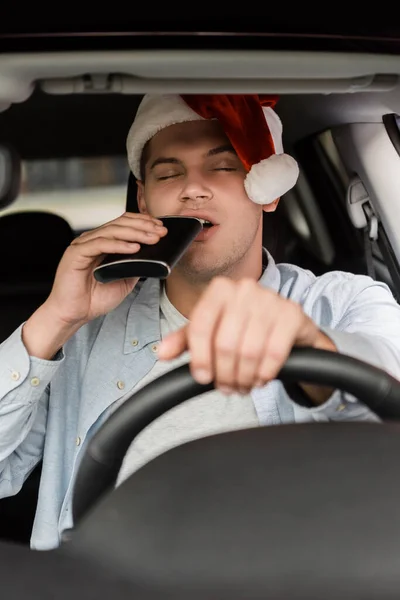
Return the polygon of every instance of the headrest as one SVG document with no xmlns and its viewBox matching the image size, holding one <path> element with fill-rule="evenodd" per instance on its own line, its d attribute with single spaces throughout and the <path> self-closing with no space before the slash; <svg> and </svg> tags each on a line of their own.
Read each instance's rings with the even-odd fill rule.
<svg viewBox="0 0 400 600">
<path fill-rule="evenodd" d="M 45 281 L 53 279 L 59 262 L 65 250 L 74 239 L 74 232 L 66 220 L 58 215 L 41 211 L 24 211 L 26 212 L 11 213 L 0 217 L 0 280 L 4 277 L 8 283 L 20 280 Z"/>
</svg>

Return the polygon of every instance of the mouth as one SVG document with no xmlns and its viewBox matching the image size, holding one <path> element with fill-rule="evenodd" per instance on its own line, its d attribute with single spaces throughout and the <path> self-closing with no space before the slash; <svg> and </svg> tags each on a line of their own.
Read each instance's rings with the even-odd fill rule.
<svg viewBox="0 0 400 600">
<path fill-rule="evenodd" d="M 201 221 L 202 225 L 202 229 L 195 239 L 194 242 L 205 242 L 214 235 L 214 233 L 218 230 L 219 226 L 218 224 L 212 222 L 207 219 L 196 217 Z"/>
<path fill-rule="evenodd" d="M 214 226 L 214 225 L 211 221 L 205 220 L 207 219 L 198 218 L 198 219 L 202 224 L 204 229 L 205 228 L 210 228 Z"/>
<path fill-rule="evenodd" d="M 204 214 L 201 216 L 197 214 L 189 213 L 181 213 L 176 216 L 190 217 L 194 218 L 201 222 L 202 226 L 201 230 L 197 236 L 194 241 L 197 242 L 204 242 L 211 238 L 219 229 L 219 223 L 212 221 L 208 218 L 209 214 Z"/>
</svg>

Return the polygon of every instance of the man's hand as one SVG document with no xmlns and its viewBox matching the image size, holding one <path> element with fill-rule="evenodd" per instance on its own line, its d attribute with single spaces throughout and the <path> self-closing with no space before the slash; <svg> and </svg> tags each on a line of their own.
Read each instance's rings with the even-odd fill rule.
<svg viewBox="0 0 400 600">
<path fill-rule="evenodd" d="M 109 312 L 119 305 L 132 290 L 139 279 L 119 280 L 107 284 L 103 284 L 96 281 L 93 275 L 93 269 L 99 265 L 106 254 L 136 254 L 139 250 L 142 243 L 154 245 L 168 232 L 161 221 L 150 216 L 137 213 L 125 213 L 116 219 L 77 237 L 66 250 L 59 264 L 50 296 L 46 301 L 46 308 L 57 316 L 58 320 L 74 325 L 78 323 L 83 324 L 99 316 Z"/>
<path fill-rule="evenodd" d="M 299 305 L 260 285 L 254 280 L 233 281 L 227 278 L 215 278 L 201 297 L 194 309 L 188 325 L 166 337 L 160 345 L 158 355 L 161 360 L 174 359 L 187 349 L 191 353 L 190 366 L 193 377 L 200 383 L 205 384 L 213 381 L 216 387 L 226 394 L 238 391 L 246 395 L 251 388 L 265 385 L 276 377 L 294 346 L 306 346 L 333 351 L 337 350 L 333 343 L 303 311 Z M 303 386 L 316 405 L 326 400 L 332 390 L 321 391 L 321 387 Z"/>
<path fill-rule="evenodd" d="M 105 284 L 97 282 L 93 275 L 94 268 L 99 265 L 106 254 L 134 254 L 138 252 L 142 244 L 155 244 L 168 232 L 161 221 L 147 215 L 132 213 L 126 213 L 116 219 L 77 237 L 66 250 L 58 266 L 52 289 L 48 298 L 33 314 L 24 325 L 22 335 L 24 343 L 30 355 L 48 360 L 81 326 L 95 318 L 112 310 L 121 303 L 133 289 L 139 279 L 120 280 Z"/>
</svg>

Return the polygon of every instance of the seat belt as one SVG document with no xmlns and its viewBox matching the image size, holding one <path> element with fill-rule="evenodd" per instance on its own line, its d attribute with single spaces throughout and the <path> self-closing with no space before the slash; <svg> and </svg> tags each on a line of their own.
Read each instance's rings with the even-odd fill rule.
<svg viewBox="0 0 400 600">
<path fill-rule="evenodd" d="M 364 237 L 364 252 L 367 274 L 375 280 L 376 276 L 373 260 L 373 248 L 372 243 L 378 239 L 378 218 L 371 203 L 369 195 L 363 183 L 359 177 L 355 176 L 350 182 L 347 190 L 346 201 L 348 213 L 352 224 L 358 229 L 362 229 Z"/>
<path fill-rule="evenodd" d="M 376 216 L 373 212 L 369 203 L 365 203 L 363 207 L 366 216 L 367 224 L 364 228 L 364 251 L 366 263 L 367 271 L 368 275 L 375 279 L 376 274 L 373 261 L 373 247 L 372 243 L 378 239 L 378 220 Z"/>
</svg>

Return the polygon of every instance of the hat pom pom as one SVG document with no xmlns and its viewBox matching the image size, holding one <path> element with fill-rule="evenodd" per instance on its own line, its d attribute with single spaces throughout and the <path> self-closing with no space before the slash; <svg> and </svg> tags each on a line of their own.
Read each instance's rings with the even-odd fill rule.
<svg viewBox="0 0 400 600">
<path fill-rule="evenodd" d="M 274 154 L 269 157 L 252 166 L 245 179 L 244 184 L 247 195 L 251 200 L 257 204 L 264 205 L 270 204 L 287 192 L 296 184 L 299 174 L 299 168 L 295 159 L 289 155 L 284 154 Z"/>
</svg>

